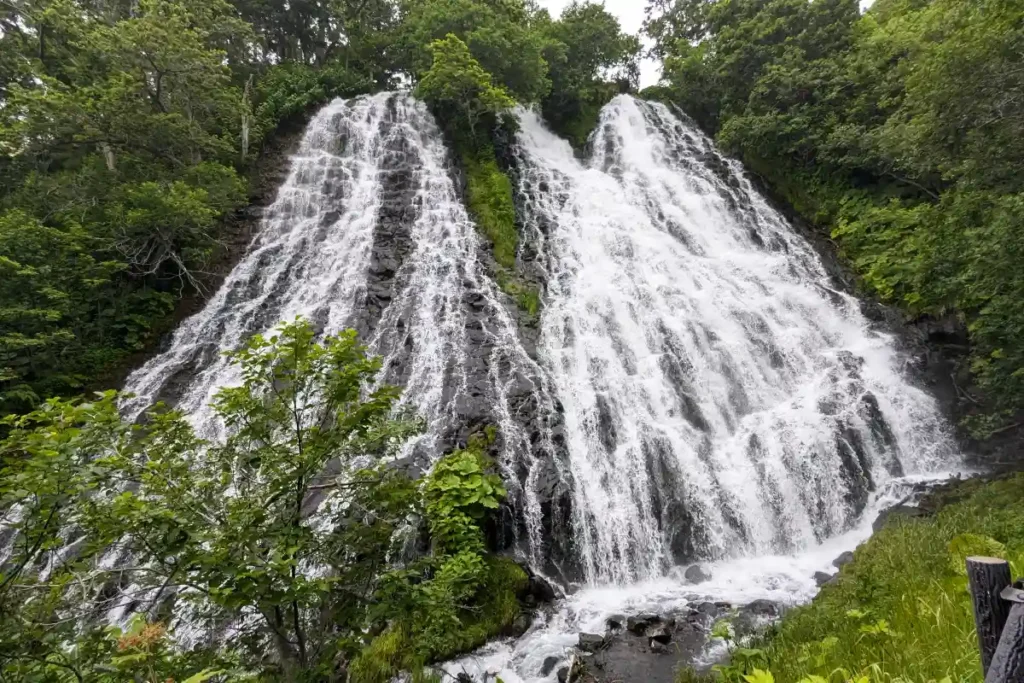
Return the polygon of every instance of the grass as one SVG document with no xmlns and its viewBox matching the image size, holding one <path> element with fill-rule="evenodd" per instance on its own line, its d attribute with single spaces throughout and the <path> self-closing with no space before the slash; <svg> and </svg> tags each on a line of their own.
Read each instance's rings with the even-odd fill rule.
<svg viewBox="0 0 1024 683">
<path fill-rule="evenodd" d="M 518 234 L 515 224 L 515 212 L 512 183 L 508 176 L 501 170 L 495 158 L 493 147 L 484 146 L 471 153 L 463 154 L 463 161 L 467 176 L 467 186 L 466 199 L 468 208 L 478 228 L 492 243 L 493 253 L 498 269 L 496 281 L 500 288 L 514 300 L 520 309 L 535 319 L 540 307 L 540 295 L 536 287 L 522 281 L 516 271 L 516 260 L 518 244 Z"/>
<path fill-rule="evenodd" d="M 963 558 L 971 554 L 998 555 L 1010 560 L 1016 577 L 1024 570 L 1024 474 L 1011 478 L 989 483 L 969 482 L 957 488 L 955 501 L 941 508 L 934 517 L 910 519 L 898 517 L 856 551 L 854 562 L 844 567 L 836 584 L 827 586 L 811 604 L 789 612 L 773 630 L 749 648 L 732 666 L 723 667 L 716 678 L 730 683 L 773 679 L 775 683 L 925 683 L 945 681 L 952 683 L 983 683 Z M 678 683 L 705 680 L 692 672 L 680 672 Z M 772 679 L 749 678 L 756 669 L 772 673 Z"/>
<path fill-rule="evenodd" d="M 467 206 L 475 219 L 478 227 L 492 243 L 494 256 L 499 265 L 510 269 L 515 267 L 518 236 L 515 226 L 515 214 L 512 183 L 508 176 L 499 168 L 492 148 L 488 146 L 472 154 L 464 154 L 464 164 L 467 175 Z"/>
</svg>

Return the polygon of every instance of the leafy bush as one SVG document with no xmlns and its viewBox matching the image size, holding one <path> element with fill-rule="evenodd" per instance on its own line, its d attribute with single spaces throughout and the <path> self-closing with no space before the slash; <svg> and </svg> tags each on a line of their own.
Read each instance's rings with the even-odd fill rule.
<svg viewBox="0 0 1024 683">
<path fill-rule="evenodd" d="M 170 600 L 192 608 L 197 624 L 230 624 L 235 635 L 225 652 L 196 652 L 205 661 L 233 659 L 265 675 L 307 680 L 336 680 L 348 663 L 354 681 L 382 681 L 480 645 L 519 617 L 518 594 L 527 580 L 522 568 L 487 553 L 482 527 L 506 492 L 483 452 L 492 433 L 441 459 L 424 481 L 416 481 L 386 464 L 422 424 L 397 409 L 398 389 L 372 385 L 382 361 L 368 355 L 351 331 L 317 341 L 309 324 L 296 321 L 267 336 L 256 335 L 232 356 L 242 384 L 220 390 L 213 404 L 227 435 L 214 443 L 200 440 L 180 413 L 153 411 L 145 427 L 125 423 L 118 415 L 114 391 L 87 403 L 52 400 L 25 416 L 4 420 L 12 432 L 0 444 L 0 507 L 15 541 L 0 582 L 0 673 L 44 680 L 56 666 L 83 676 L 110 659 L 90 616 L 134 603 L 116 587 L 127 586 L 156 606 Z M 402 565 L 402 532 L 418 533 L 416 519 L 423 519 L 431 551 Z M 169 667 L 156 638 L 136 658 Z M 111 567 L 98 561 L 112 546 L 132 562 Z M 60 552 L 68 528 L 77 529 L 76 553 L 65 558 Z M 327 496 L 313 520 L 307 505 L 317 496 Z M 339 465 L 339 474 L 326 476 L 328 462 Z M 199 666 L 192 657 L 179 666 Z"/>
</svg>

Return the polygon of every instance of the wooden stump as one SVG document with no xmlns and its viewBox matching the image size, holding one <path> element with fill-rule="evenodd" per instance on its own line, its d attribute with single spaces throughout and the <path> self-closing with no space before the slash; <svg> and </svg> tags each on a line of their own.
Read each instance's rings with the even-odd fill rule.
<svg viewBox="0 0 1024 683">
<path fill-rule="evenodd" d="M 1011 603 L 1000 598 L 1001 591 L 1011 585 L 1012 581 L 1008 562 L 1002 559 L 987 557 L 968 557 L 966 561 L 967 571 L 973 603 L 974 613 L 980 648 L 983 676 L 988 673 L 1010 612 Z M 1005 679 L 1020 681 L 1021 679 Z"/>
<path fill-rule="evenodd" d="M 1012 605 L 997 648 L 993 657 L 985 679 L 985 683 L 1021 683 L 1024 679 L 1024 603 L 1012 602 L 1006 603 Z"/>
</svg>

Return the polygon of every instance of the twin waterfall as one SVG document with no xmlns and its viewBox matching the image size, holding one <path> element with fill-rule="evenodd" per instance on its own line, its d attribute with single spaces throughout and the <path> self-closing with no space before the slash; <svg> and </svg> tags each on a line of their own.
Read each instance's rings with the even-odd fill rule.
<svg viewBox="0 0 1024 683">
<path fill-rule="evenodd" d="M 166 350 L 130 376 L 124 410 L 134 418 L 159 399 L 186 410 L 202 434 L 215 437 L 221 428 L 207 406 L 217 389 L 238 380 L 222 356 L 249 336 L 301 315 L 325 333 L 353 327 L 385 362 L 380 380 L 405 387 L 404 401 L 425 417 L 429 430 L 406 449 L 405 457 L 422 468 L 487 424 L 499 427 L 495 454 L 511 492 L 500 541 L 553 580 L 597 589 L 660 580 L 689 561 L 795 555 L 858 526 L 880 491 L 905 477 L 949 469 L 958 459 L 932 398 L 907 380 L 894 339 L 866 321 L 856 300 L 836 287 L 813 248 L 751 187 L 738 164 L 721 156 L 697 128 L 664 106 L 621 96 L 605 107 L 585 161 L 529 111 L 520 111 L 518 136 L 511 150 L 520 234 L 520 267 L 543 288 L 539 321 L 527 316 L 496 286 L 491 252 L 466 213 L 444 139 L 425 106 L 404 93 L 384 93 L 328 104 L 310 123 L 284 183 L 250 249 L 205 308 L 182 325 Z"/>
</svg>

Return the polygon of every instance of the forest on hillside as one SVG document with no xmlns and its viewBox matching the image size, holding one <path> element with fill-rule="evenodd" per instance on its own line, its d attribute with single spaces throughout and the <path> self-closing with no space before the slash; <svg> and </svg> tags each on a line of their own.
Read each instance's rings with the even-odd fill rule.
<svg viewBox="0 0 1024 683">
<path fill-rule="evenodd" d="M 230 436 L 208 443 L 197 436 L 184 415 L 158 408 L 137 425 L 121 419 L 111 379 L 170 330 L 184 300 L 205 297 L 224 269 L 239 213 L 251 201 L 266 152 L 330 99 L 408 87 L 433 111 L 465 182 L 465 203 L 493 252 L 497 284 L 527 316 L 539 316 L 544 294 L 517 273 L 519 241 L 506 148 L 516 105 L 534 106 L 556 133 L 582 149 L 609 99 L 639 89 L 639 60 L 649 53 L 664 65 L 662 81 L 641 94 L 684 111 L 801 217 L 834 239 L 865 294 L 893 305 L 908 318 L 951 319 L 968 332 L 957 373 L 969 431 L 980 439 L 1018 426 L 1024 396 L 1024 9 L 1018 0 L 878 0 L 864 13 L 855 0 L 650 0 L 643 36 L 627 35 L 600 2 L 572 2 L 559 18 L 524 0 L 0 0 L 0 549 L 0 681 L 342 681 L 384 683 L 403 673 L 415 680 L 438 680 L 427 667 L 529 627 L 527 612 L 552 589 L 489 545 L 487 531 L 508 493 L 486 451 L 498 435 L 486 428 L 417 477 L 387 466 L 402 442 L 423 428 L 420 418 L 400 409 L 401 390 L 373 383 L 381 366 L 350 332 L 321 338 L 302 320 L 248 340 L 230 356 L 242 384 L 217 393 L 213 409 Z M 934 546 L 983 524 L 986 496 L 925 540 Z M 320 524 L 308 524 L 307 502 L 332 486 L 349 497 Z M 1017 542 L 1015 512 L 984 528 L 1002 543 Z M 171 614 L 185 608 L 202 638 L 168 632 Z M 817 643 L 827 622 L 808 618 L 792 629 Z M 337 461 L 351 468 L 351 478 L 324 483 L 323 472 Z M 877 594 L 874 564 L 862 581 Z M 138 616 L 111 628 L 111 614 Z M 1016 483 L 995 500 L 1018 495 Z"/>
</svg>

